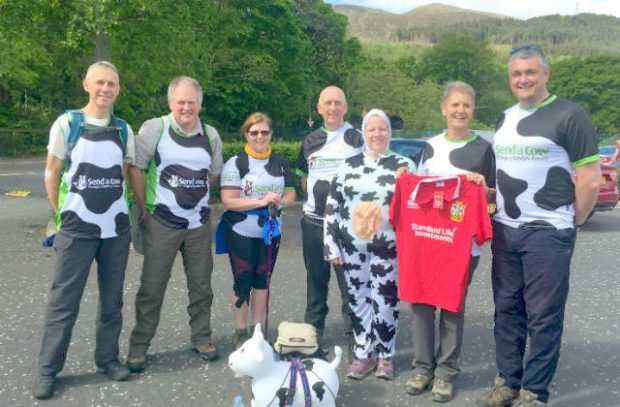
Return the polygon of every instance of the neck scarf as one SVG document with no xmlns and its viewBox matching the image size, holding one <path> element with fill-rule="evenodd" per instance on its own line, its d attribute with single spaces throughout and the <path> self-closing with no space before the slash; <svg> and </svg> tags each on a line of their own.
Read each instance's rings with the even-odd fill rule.
<svg viewBox="0 0 620 407">
<path fill-rule="evenodd" d="M 268 148 L 265 152 L 261 153 L 255 151 L 248 145 L 250 144 L 246 144 L 244 148 L 245 151 L 248 155 L 249 156 L 258 160 L 263 160 L 268 159 L 271 153 L 271 146 L 268 146 Z"/>
</svg>

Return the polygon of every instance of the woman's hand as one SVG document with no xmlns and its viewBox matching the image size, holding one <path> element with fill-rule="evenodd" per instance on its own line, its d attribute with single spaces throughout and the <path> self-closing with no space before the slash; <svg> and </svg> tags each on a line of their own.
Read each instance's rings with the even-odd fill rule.
<svg viewBox="0 0 620 407">
<path fill-rule="evenodd" d="M 395 178 L 398 179 L 403 175 L 409 172 L 408 168 L 406 167 L 400 167 L 396 170 L 395 174 Z"/>
<path fill-rule="evenodd" d="M 487 187 L 485 178 L 482 174 L 473 172 L 470 172 L 466 174 L 468 180 L 475 183 L 479 185 L 483 185 L 485 188 Z"/>
<path fill-rule="evenodd" d="M 343 264 L 341 258 L 339 257 L 338 257 L 328 260 L 329 263 L 333 265 L 341 265 Z"/>
<path fill-rule="evenodd" d="M 273 203 L 276 208 L 279 207 L 280 202 L 281 198 L 280 194 L 279 194 L 272 192 L 268 192 L 260 201 L 264 204 L 261 206 L 266 206 L 272 203 Z"/>
</svg>

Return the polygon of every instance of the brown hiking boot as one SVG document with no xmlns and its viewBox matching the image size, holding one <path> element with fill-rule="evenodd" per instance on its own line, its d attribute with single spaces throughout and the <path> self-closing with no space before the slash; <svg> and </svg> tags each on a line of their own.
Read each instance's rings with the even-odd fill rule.
<svg viewBox="0 0 620 407">
<path fill-rule="evenodd" d="M 233 342 L 235 349 L 239 349 L 248 338 L 248 333 L 247 329 L 235 329 L 235 331 L 233 337 Z"/>
<path fill-rule="evenodd" d="M 213 361 L 219 359 L 219 353 L 215 345 L 210 341 L 207 342 L 200 345 L 197 345 L 192 349 L 197 352 L 204 361 Z"/>
<path fill-rule="evenodd" d="M 477 401 L 477 406 L 482 407 L 502 407 L 511 406 L 513 402 L 519 397 L 519 391 L 509 387 L 505 384 L 505 380 L 498 376 L 495 377 L 493 388 L 482 395 Z"/>
<path fill-rule="evenodd" d="M 544 406 L 547 404 L 537 399 L 538 395 L 530 391 L 525 389 L 521 389 L 519 393 L 519 399 L 511 406 L 518 407 L 533 407 Z"/>
</svg>

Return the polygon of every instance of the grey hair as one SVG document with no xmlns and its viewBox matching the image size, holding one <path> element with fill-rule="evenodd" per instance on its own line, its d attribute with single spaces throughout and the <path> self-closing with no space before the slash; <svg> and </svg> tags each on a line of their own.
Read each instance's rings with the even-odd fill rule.
<svg viewBox="0 0 620 407">
<path fill-rule="evenodd" d="M 108 61 L 97 61 L 89 66 L 86 72 L 86 74 L 84 79 L 89 79 L 92 74 L 93 70 L 98 67 L 102 67 L 107 68 L 113 70 L 116 74 L 118 79 L 118 76 L 119 78 L 117 67 L 116 69 L 115 65 Z"/>
<path fill-rule="evenodd" d="M 527 59 L 533 57 L 538 57 L 540 63 L 545 70 L 549 70 L 549 64 L 547 60 L 544 52 L 541 46 L 537 44 L 530 44 L 515 48 L 511 52 L 508 63 L 509 67 L 511 63 L 514 59 Z"/>
<path fill-rule="evenodd" d="M 173 101 L 173 94 L 176 88 L 180 83 L 185 82 L 191 85 L 196 91 L 198 95 L 198 102 L 200 106 L 202 106 L 203 96 L 203 90 L 202 88 L 196 79 L 186 76 L 178 76 L 173 79 L 170 83 L 168 89 L 167 95 L 168 101 Z"/>
<path fill-rule="evenodd" d="M 475 104 L 475 98 L 476 96 L 475 91 L 472 86 L 462 81 L 453 81 L 447 82 L 444 86 L 442 104 L 446 101 L 454 91 L 461 91 L 466 93 L 470 95 L 472 99 L 474 106 Z"/>
</svg>

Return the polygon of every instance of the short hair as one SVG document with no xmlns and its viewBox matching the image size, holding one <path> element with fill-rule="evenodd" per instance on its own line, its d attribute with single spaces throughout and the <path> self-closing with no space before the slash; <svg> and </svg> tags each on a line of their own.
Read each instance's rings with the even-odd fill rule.
<svg viewBox="0 0 620 407">
<path fill-rule="evenodd" d="M 113 70 L 116 74 L 118 79 L 119 77 L 118 71 L 114 64 L 108 61 L 103 60 L 101 61 L 97 61 L 89 66 L 86 72 L 84 79 L 88 79 L 91 75 L 93 70 L 98 67 L 102 67 Z"/>
<path fill-rule="evenodd" d="M 199 105 L 202 106 L 203 96 L 203 90 L 198 81 L 192 77 L 186 76 L 180 76 L 173 78 L 168 87 L 167 95 L 168 101 L 173 101 L 173 95 L 176 88 L 180 83 L 185 82 L 191 85 L 197 92 Z"/>
<path fill-rule="evenodd" d="M 450 96 L 453 92 L 457 91 L 461 91 L 466 93 L 470 95 L 472 99 L 474 106 L 475 104 L 475 96 L 476 96 L 474 88 L 470 85 L 465 82 L 461 81 L 453 81 L 447 82 L 444 86 L 442 103 L 444 103 Z"/>
<path fill-rule="evenodd" d="M 538 57 L 541 64 L 545 70 L 549 70 L 549 65 L 544 52 L 541 46 L 537 44 L 529 44 L 514 48 L 511 51 L 508 63 L 508 66 L 515 59 L 527 59 L 533 57 Z"/>
<path fill-rule="evenodd" d="M 250 128 L 256 124 L 265 122 L 271 129 L 272 120 L 267 114 L 260 112 L 254 112 L 247 117 L 243 124 L 241 128 L 242 134 L 245 135 Z"/>
</svg>

